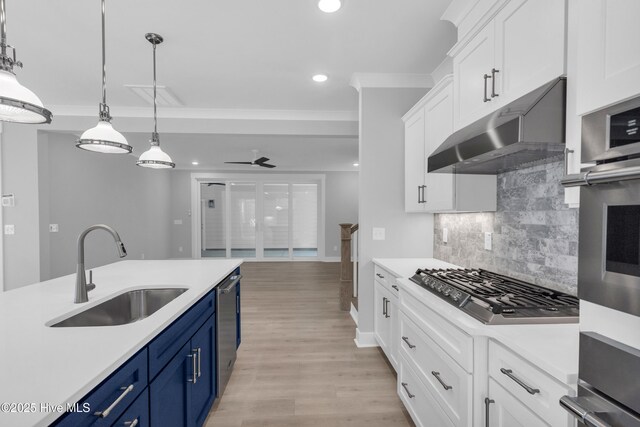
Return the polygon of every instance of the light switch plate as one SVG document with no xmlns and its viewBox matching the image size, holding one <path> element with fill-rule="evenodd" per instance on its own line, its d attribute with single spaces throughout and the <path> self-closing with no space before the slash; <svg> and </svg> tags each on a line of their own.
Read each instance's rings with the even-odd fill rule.
<svg viewBox="0 0 640 427">
<path fill-rule="evenodd" d="M 3 195 L 1 199 L 1 203 L 2 207 L 14 207 L 15 205 L 15 197 L 12 193 L 7 195 Z"/>
<path fill-rule="evenodd" d="M 49 231 L 53 233 L 59 232 L 59 225 L 57 224 L 49 224 Z"/>
<path fill-rule="evenodd" d="M 448 230 L 447 228 L 443 228 L 443 232 L 442 237 L 443 243 L 448 243 Z"/>
<path fill-rule="evenodd" d="M 491 251 L 492 249 L 492 233 L 490 232 L 485 232 L 484 235 L 484 249 L 487 250 Z"/>
<path fill-rule="evenodd" d="M 385 239 L 385 228 L 378 228 L 374 227 L 373 229 L 372 238 L 373 240 L 377 240 L 384 241 Z"/>
<path fill-rule="evenodd" d="M 4 226 L 4 234 L 7 235 L 14 235 L 15 233 L 15 226 L 11 224 L 8 224 Z"/>
</svg>

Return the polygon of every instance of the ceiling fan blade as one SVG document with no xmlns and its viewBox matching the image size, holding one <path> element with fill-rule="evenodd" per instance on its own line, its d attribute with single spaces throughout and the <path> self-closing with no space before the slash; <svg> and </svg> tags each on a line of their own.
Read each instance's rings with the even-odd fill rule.
<svg viewBox="0 0 640 427">
<path fill-rule="evenodd" d="M 254 164 L 258 164 L 259 165 L 266 162 L 271 159 L 265 157 L 261 157 L 253 162 Z"/>
<path fill-rule="evenodd" d="M 260 163 L 259 166 L 269 168 L 274 168 L 277 166 L 269 164 L 265 163 Z"/>
<path fill-rule="evenodd" d="M 246 164 L 250 165 L 254 163 L 252 162 L 223 162 L 226 164 Z"/>
</svg>

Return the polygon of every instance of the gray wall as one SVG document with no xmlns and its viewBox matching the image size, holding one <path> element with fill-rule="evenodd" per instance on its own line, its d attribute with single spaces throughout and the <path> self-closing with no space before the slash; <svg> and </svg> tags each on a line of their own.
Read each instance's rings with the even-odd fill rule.
<svg viewBox="0 0 640 427">
<path fill-rule="evenodd" d="M 559 183 L 563 173 L 563 162 L 552 163 L 498 175 L 498 208 L 496 213 L 462 214 L 440 214 L 435 216 L 435 232 L 434 257 L 465 267 L 483 268 L 545 286 L 577 294 L 578 209 L 569 209 L 564 203 L 564 190 Z M 484 232 L 493 232 L 493 251 L 484 250 Z M 448 244 L 442 243 L 442 230 L 448 227 Z"/>
<path fill-rule="evenodd" d="M 373 316 L 373 290 L 374 278 L 372 258 L 383 257 L 431 257 L 433 250 L 433 214 L 407 214 L 404 210 L 404 126 L 401 118 L 425 93 L 425 89 L 385 89 L 363 88 L 360 92 L 360 131 L 359 150 L 360 162 L 359 185 L 359 270 L 358 329 L 359 333 L 372 333 L 374 329 Z M 386 241 L 372 241 L 372 231 L 374 227 L 386 228 Z"/>
<path fill-rule="evenodd" d="M 135 165 L 136 157 L 132 155 L 103 155 L 77 149 L 74 144 L 75 136 L 67 134 L 49 134 L 47 143 L 41 147 L 40 158 L 41 164 L 40 217 L 42 266 L 48 265 L 49 271 L 41 271 L 42 280 L 57 277 L 75 272 L 77 253 L 77 236 L 87 227 L 93 224 L 103 223 L 114 227 L 119 233 L 128 251 L 128 259 L 164 259 L 169 257 L 170 197 L 170 171 L 145 169 Z M 113 240 L 106 232 L 97 229 L 86 238 L 86 268 L 92 268 L 119 260 Z M 60 232 L 48 233 L 48 224 L 58 224 Z"/>
<path fill-rule="evenodd" d="M 39 212 L 38 187 L 38 133 L 35 127 L 26 125 L 4 123 L 2 138 L 2 194 L 14 193 L 15 197 L 15 207 L 3 207 L 3 218 L 4 224 L 13 224 L 15 228 L 15 235 L 3 235 L 4 252 L 3 256 L 4 268 L 4 286 L 7 290 L 38 282 L 40 277 L 40 267 L 39 258 L 40 254 L 38 222 Z"/>
</svg>

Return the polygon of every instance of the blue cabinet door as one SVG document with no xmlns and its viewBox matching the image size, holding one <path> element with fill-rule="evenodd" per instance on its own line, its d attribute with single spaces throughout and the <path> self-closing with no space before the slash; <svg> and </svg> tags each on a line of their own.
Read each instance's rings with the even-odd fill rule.
<svg viewBox="0 0 640 427">
<path fill-rule="evenodd" d="M 191 405 L 195 426 L 199 427 L 203 425 L 211 407 L 217 394 L 217 377 L 216 372 L 217 368 L 216 357 L 216 315 L 210 317 L 192 338 L 191 343 L 192 352 L 198 356 L 197 371 L 198 371 L 197 380 L 193 385 Z"/>
<path fill-rule="evenodd" d="M 112 427 L 129 427 L 135 424 L 136 427 L 150 427 L 149 414 L 149 395 L 148 388 L 146 388 L 135 401 L 130 405 L 116 422 L 112 424 Z"/>
<path fill-rule="evenodd" d="M 193 385 L 193 378 L 197 373 L 193 369 L 195 359 L 191 349 L 190 342 L 187 342 L 161 371 L 152 382 L 150 388 L 150 422 L 155 427 L 191 427 L 191 409 L 190 404 Z"/>
<path fill-rule="evenodd" d="M 236 310 L 237 322 L 236 320 L 237 328 L 237 347 L 238 349 L 241 343 L 241 293 L 240 295 L 241 287 L 239 282 L 236 287 Z M 239 274 L 239 270 L 238 268 L 238 272 Z"/>
</svg>

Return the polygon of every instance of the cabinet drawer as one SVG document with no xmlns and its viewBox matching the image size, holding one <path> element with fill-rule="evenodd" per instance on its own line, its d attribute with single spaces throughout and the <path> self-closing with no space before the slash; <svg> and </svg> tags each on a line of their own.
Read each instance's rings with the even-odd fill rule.
<svg viewBox="0 0 640 427">
<path fill-rule="evenodd" d="M 493 340 L 489 342 L 489 375 L 505 389 L 551 425 L 556 426 L 562 426 L 567 425 L 569 418 L 568 413 L 559 406 L 559 399 L 565 395 L 575 395 L 574 391 L 568 386 L 563 384 Z"/>
<path fill-rule="evenodd" d="M 394 295 L 397 296 L 399 291 L 399 287 L 396 283 L 396 276 L 395 276 L 386 270 L 376 265 L 374 269 L 375 280 L 382 284 L 386 289 Z"/>
<path fill-rule="evenodd" d="M 464 369 L 469 373 L 473 373 L 473 338 L 454 326 L 432 310 L 425 304 L 414 297 L 407 292 L 403 292 L 401 300 L 401 310 L 404 314 L 418 325 L 420 329 L 424 332 Z"/>
<path fill-rule="evenodd" d="M 216 291 L 213 290 L 199 301 L 190 309 L 174 322 L 149 344 L 149 378 L 153 379 L 161 370 L 185 344 L 208 318 L 215 312 L 215 303 Z"/>
<path fill-rule="evenodd" d="M 126 409 L 146 387 L 148 382 L 147 371 L 147 352 L 145 348 L 122 366 L 118 370 L 81 400 L 77 403 L 80 410 L 87 406 L 90 412 L 72 412 L 55 425 L 59 427 L 102 426 L 111 426 Z M 96 415 L 96 411 L 102 413 L 102 415 Z"/>
<path fill-rule="evenodd" d="M 397 391 L 400 397 L 416 425 L 420 427 L 430 427 L 434 426 L 443 427 L 454 427 L 454 425 L 419 379 L 401 354 L 399 366 Z"/>
<path fill-rule="evenodd" d="M 131 405 L 126 410 L 116 422 L 112 424 L 112 427 L 130 427 L 133 423 L 137 421 L 136 427 L 150 427 L 149 414 L 149 393 L 148 388 L 146 388 Z"/>
<path fill-rule="evenodd" d="M 489 395 L 491 400 L 488 408 L 489 412 L 488 417 L 489 422 L 487 427 L 549 427 L 549 425 L 542 420 L 526 406 L 492 379 L 489 379 Z M 567 427 L 566 423 L 562 425 L 557 425 L 557 427 Z M 485 412 L 487 409 L 485 402 Z"/>
<path fill-rule="evenodd" d="M 409 319 L 404 315 L 400 315 L 400 340 L 401 351 L 405 359 L 412 369 L 424 383 L 456 426 L 470 426 L 472 406 L 470 396 L 472 389 L 472 376 L 463 369 Z"/>
</svg>

